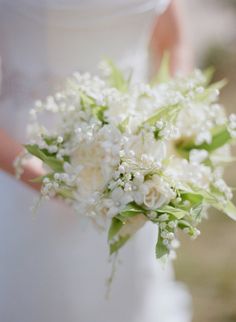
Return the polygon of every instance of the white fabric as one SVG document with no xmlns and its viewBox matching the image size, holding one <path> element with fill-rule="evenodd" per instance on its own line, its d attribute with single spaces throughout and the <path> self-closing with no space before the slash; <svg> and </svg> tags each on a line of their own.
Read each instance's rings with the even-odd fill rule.
<svg viewBox="0 0 236 322">
<path fill-rule="evenodd" d="M 34 218 L 30 210 L 36 194 L 1 172 L 0 175 L 0 320 L 6 322 L 173 322 L 190 322 L 189 297 L 183 286 L 173 281 L 173 273 L 169 264 L 164 270 L 154 257 L 154 248 L 156 237 L 156 228 L 148 225 L 131 241 L 123 249 L 109 300 L 105 299 L 105 281 L 111 270 L 111 266 L 108 262 L 108 252 L 105 234 L 96 231 L 64 205 L 54 202 L 49 202 L 41 207 Z M 146 50 L 153 22 L 158 11 L 163 10 L 163 1 L 151 0 L 17 0 L 0 0 L 0 55 L 2 59 L 2 87 L 0 101 L 0 126 L 5 128 L 11 135 L 24 142 L 28 111 L 35 99 L 42 98 L 56 90 L 65 76 L 76 70 L 95 72 L 97 64 L 105 54 L 123 66 L 135 67 L 135 77 L 144 77 L 146 65 Z"/>
</svg>

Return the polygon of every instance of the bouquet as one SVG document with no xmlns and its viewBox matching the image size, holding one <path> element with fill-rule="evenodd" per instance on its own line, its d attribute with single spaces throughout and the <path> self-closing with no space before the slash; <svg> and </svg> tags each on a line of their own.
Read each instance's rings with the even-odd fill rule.
<svg viewBox="0 0 236 322">
<path fill-rule="evenodd" d="M 222 211 L 232 219 L 236 220 L 236 209 L 232 203 L 232 191 L 222 178 L 224 165 L 233 159 L 230 153 L 230 144 L 236 136 L 236 115 L 226 116 L 224 109 L 218 102 L 219 91 L 225 82 L 210 84 L 211 70 L 203 72 L 196 70 L 188 77 L 170 78 L 165 59 L 157 76 L 150 84 L 132 82 L 130 77 L 126 77 L 111 60 L 101 63 L 102 77 L 76 73 L 66 81 L 64 89 L 53 96 L 47 97 L 45 101 L 37 101 L 30 113 L 32 119 L 29 128 L 29 143 L 25 145 L 26 153 L 17 160 L 16 165 L 18 176 L 22 173 L 20 165 L 28 158 L 34 156 L 41 160 L 45 169 L 45 175 L 34 180 L 42 182 L 41 198 L 60 197 L 72 206 L 77 214 L 91 218 L 91 222 L 108 229 L 108 242 L 111 254 L 115 253 L 148 221 L 157 226 L 156 258 L 161 258 L 174 252 L 177 239 L 177 233 L 180 229 L 193 238 L 199 235 L 198 225 L 205 216 L 210 206 Z M 52 122 L 47 125 L 48 119 Z"/>
</svg>

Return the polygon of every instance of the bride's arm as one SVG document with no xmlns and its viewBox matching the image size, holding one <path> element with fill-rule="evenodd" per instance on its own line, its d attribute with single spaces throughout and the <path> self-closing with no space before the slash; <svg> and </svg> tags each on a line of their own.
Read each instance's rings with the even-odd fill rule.
<svg viewBox="0 0 236 322">
<path fill-rule="evenodd" d="M 151 41 L 151 47 L 153 51 L 157 65 L 157 69 L 160 62 L 160 59 L 165 51 L 168 51 L 170 54 L 170 58 L 171 70 L 172 74 L 179 72 L 185 74 L 192 70 L 193 64 L 193 53 L 188 38 L 183 11 L 181 7 L 181 0 L 172 0 L 169 6 L 162 16 L 157 18 L 157 21 L 155 25 L 154 30 Z"/>
<path fill-rule="evenodd" d="M 13 164 L 15 159 L 23 150 L 22 146 L 13 139 L 4 131 L 0 128 L 0 169 L 10 174 L 15 175 L 15 170 Z M 40 183 L 34 183 L 30 182 L 30 180 L 41 175 L 42 175 L 43 171 L 40 163 L 36 160 L 32 159 L 28 160 L 24 166 L 24 172 L 22 175 L 21 180 L 35 189 L 38 190 L 40 189 Z"/>
</svg>

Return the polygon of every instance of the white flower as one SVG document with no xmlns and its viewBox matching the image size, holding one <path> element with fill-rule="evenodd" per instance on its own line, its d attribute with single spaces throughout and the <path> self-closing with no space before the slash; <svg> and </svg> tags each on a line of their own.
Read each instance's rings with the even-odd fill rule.
<svg viewBox="0 0 236 322">
<path fill-rule="evenodd" d="M 110 198 L 108 198 L 104 200 L 104 204 L 108 209 L 107 215 L 110 217 L 112 217 L 118 214 L 124 209 L 126 205 L 130 203 L 133 199 L 130 193 L 129 192 L 125 192 L 122 188 L 118 187 L 119 188 L 115 188 L 111 193 Z"/>
<path fill-rule="evenodd" d="M 145 206 L 149 209 L 154 210 L 160 208 L 164 205 L 169 203 L 172 198 L 174 198 L 175 195 L 171 188 L 166 184 L 162 178 L 157 175 L 154 175 L 151 180 L 146 181 L 143 186 L 144 194 L 144 198 L 143 202 Z"/>
<path fill-rule="evenodd" d="M 165 174 L 169 177 L 172 178 L 173 182 L 175 182 L 176 186 L 180 185 L 184 183 L 190 183 L 196 185 L 205 189 L 208 189 L 210 183 L 212 179 L 212 177 L 211 168 L 199 163 L 191 163 L 184 159 L 173 157 L 169 162 L 165 170 Z"/>
<path fill-rule="evenodd" d="M 96 132 L 91 131 L 91 138 L 89 132 L 82 142 L 81 141 L 71 154 L 71 164 L 74 169 L 80 165 L 81 169 L 78 175 L 78 179 L 80 183 L 78 190 L 83 195 L 88 195 L 94 191 L 100 191 L 104 189 L 106 185 L 112 178 L 115 168 L 120 162 L 119 152 L 120 148 L 120 134 L 117 129 L 109 126 L 107 126 Z"/>
<path fill-rule="evenodd" d="M 189 158 L 190 160 L 190 162 L 195 163 L 200 163 L 204 161 L 208 156 L 208 152 L 205 150 L 200 150 L 195 149 L 191 150 Z"/>
<path fill-rule="evenodd" d="M 144 193 L 145 195 L 143 180 L 142 181 L 138 178 L 140 177 L 135 177 L 133 180 L 131 185 L 132 189 L 132 196 L 134 200 L 138 205 L 142 205 L 144 202 Z"/>
<path fill-rule="evenodd" d="M 124 144 L 124 148 L 126 155 L 127 156 L 132 158 L 135 154 L 135 159 L 141 159 L 143 155 L 146 155 L 148 159 L 156 160 L 156 162 L 160 163 L 166 156 L 166 146 L 165 142 L 161 140 L 157 141 L 154 137 L 152 132 L 143 132 L 138 135 L 130 135 Z"/>
</svg>

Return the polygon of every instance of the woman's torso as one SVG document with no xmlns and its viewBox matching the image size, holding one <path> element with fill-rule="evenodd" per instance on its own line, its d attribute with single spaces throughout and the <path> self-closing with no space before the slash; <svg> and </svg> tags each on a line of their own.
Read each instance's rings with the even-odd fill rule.
<svg viewBox="0 0 236 322">
<path fill-rule="evenodd" d="M 140 78 L 145 77 L 147 57 L 147 49 L 152 27 L 158 11 L 163 5 L 163 0 L 111 0 L 68 0 L 0 0 L 0 23 L 0 55 L 2 59 L 2 93 L 0 97 L 1 125 L 7 128 L 12 125 L 12 113 L 16 115 L 17 123 L 12 134 L 23 140 L 24 136 L 28 110 L 36 99 L 42 98 L 60 88 L 65 77 L 76 71 L 96 72 L 96 68 L 101 59 L 108 57 L 112 59 L 121 66 L 134 69 L 134 77 Z"/>
<path fill-rule="evenodd" d="M 107 302 L 104 298 L 105 280 L 109 273 L 110 268 L 107 263 L 108 251 L 105 234 L 99 234 L 64 207 L 54 203 L 44 205 L 39 211 L 34 221 L 29 209 L 33 202 L 34 193 L 0 173 L 0 199 L 1 209 L 0 246 L 0 259 L 2 264 L 0 268 L 0 319 L 11 322 L 21 321 L 28 322 L 81 322 L 160 321 L 165 322 L 174 321 L 187 322 L 188 313 L 185 309 L 187 295 L 172 282 L 170 269 L 164 272 L 155 260 L 154 251 L 156 232 L 152 227 L 145 227 L 134 240 L 130 241 L 122 252 L 123 264 L 118 266 L 118 271 L 114 283 L 111 300 Z M 0 100 L 0 126 L 5 128 L 11 135 L 24 142 L 29 109 L 33 106 L 34 100 L 41 99 L 57 90 L 63 82 L 64 78 L 76 70 L 83 71 L 96 72 L 96 66 L 103 57 L 107 56 L 123 67 L 133 67 L 137 78 L 145 77 L 147 48 L 151 31 L 157 12 L 162 6 L 162 1 L 148 0 L 0 0 L 0 55 L 2 59 L 2 84 Z M 169 308 L 169 302 L 175 303 Z"/>
</svg>

